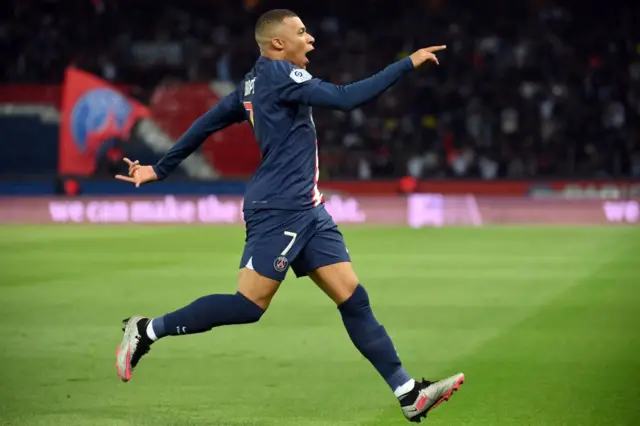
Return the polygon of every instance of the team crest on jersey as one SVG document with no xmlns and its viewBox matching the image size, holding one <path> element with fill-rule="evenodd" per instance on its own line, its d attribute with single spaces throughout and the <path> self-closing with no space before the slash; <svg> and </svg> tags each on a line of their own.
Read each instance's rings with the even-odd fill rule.
<svg viewBox="0 0 640 426">
<path fill-rule="evenodd" d="M 310 73 L 303 69 L 293 69 L 290 74 L 289 77 L 297 83 L 302 83 L 312 79 L 312 77 Z"/>
<path fill-rule="evenodd" d="M 284 256 L 280 256 L 275 259 L 274 264 L 274 269 L 279 272 L 283 272 L 287 268 L 288 264 L 288 259 Z"/>
</svg>

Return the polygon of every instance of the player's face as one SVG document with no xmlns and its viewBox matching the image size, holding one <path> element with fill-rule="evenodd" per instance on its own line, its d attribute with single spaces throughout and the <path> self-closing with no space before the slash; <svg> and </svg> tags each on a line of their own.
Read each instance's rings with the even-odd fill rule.
<svg viewBox="0 0 640 426">
<path fill-rule="evenodd" d="M 306 54 L 314 49 L 313 44 L 315 40 L 307 31 L 303 23 L 299 17 L 288 17 L 283 20 L 283 29 L 282 36 L 284 43 L 284 48 L 285 58 L 299 67 L 304 68 L 308 65 L 309 61 Z"/>
</svg>

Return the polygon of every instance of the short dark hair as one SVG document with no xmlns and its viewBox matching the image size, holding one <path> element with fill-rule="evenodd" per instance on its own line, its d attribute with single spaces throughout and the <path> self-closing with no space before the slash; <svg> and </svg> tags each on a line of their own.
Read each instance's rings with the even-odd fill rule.
<svg viewBox="0 0 640 426">
<path fill-rule="evenodd" d="M 255 29 L 255 34 L 257 35 L 261 34 L 270 26 L 277 23 L 281 23 L 285 18 L 290 17 L 297 17 L 298 15 L 292 11 L 287 9 L 274 9 L 266 12 L 259 17 L 256 24 Z"/>
</svg>

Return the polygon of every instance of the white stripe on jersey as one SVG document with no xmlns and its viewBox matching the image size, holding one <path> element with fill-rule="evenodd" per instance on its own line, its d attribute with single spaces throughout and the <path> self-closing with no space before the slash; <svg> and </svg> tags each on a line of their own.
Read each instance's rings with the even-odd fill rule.
<svg viewBox="0 0 640 426">
<path fill-rule="evenodd" d="M 318 145 L 316 139 L 315 146 L 315 174 L 314 179 L 313 194 L 312 199 L 314 207 L 318 206 L 322 201 L 323 196 L 320 192 L 317 185 L 319 178 L 319 166 Z"/>
</svg>

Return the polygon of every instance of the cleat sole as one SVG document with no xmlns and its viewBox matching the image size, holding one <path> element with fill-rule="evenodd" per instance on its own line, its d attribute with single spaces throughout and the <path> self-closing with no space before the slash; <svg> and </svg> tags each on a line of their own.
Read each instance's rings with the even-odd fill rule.
<svg viewBox="0 0 640 426">
<path fill-rule="evenodd" d="M 427 412 L 434 408 L 435 408 L 443 402 L 445 401 L 449 401 L 449 400 L 453 394 L 454 393 L 459 390 L 461 386 L 464 382 L 465 381 L 465 377 L 463 374 L 462 376 L 454 385 L 451 390 L 444 395 L 431 407 L 427 411 Z"/>
</svg>

